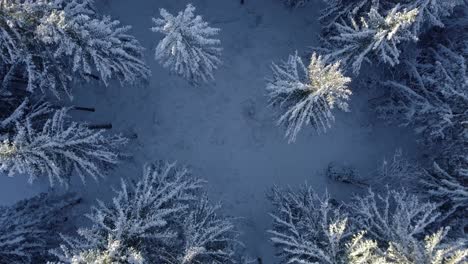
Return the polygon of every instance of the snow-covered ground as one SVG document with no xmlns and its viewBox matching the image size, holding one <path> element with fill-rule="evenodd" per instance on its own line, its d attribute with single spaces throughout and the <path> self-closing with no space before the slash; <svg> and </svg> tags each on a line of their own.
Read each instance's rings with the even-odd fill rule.
<svg viewBox="0 0 468 264">
<path fill-rule="evenodd" d="M 289 10 L 278 0 L 245 0 L 245 5 L 240 5 L 240 0 L 196 0 L 192 1 L 201 15 L 214 26 L 222 29 L 220 36 L 223 48 L 223 67 L 215 74 L 216 82 L 195 87 L 179 77 L 171 74 L 153 59 L 153 49 L 162 36 L 150 31 L 152 17 L 159 16 L 159 8 L 164 8 L 173 14 L 182 9 L 189 2 L 185 0 L 99 0 L 98 7 L 102 13 L 109 14 L 123 23 L 133 26 L 133 33 L 146 49 L 147 62 L 152 72 L 152 76 L 148 83 L 139 87 L 121 86 L 116 82 L 108 87 L 92 85 L 75 88 L 75 105 L 96 107 L 96 113 L 79 113 L 78 117 L 96 123 L 112 122 L 112 132 L 121 132 L 127 135 L 137 134 L 137 138 L 132 139 L 126 151 L 131 157 L 123 162 L 107 179 L 97 183 L 90 181 L 84 186 L 77 182 L 71 187 L 83 195 L 88 203 L 93 203 L 94 198 L 106 199 L 111 196 L 111 186 L 115 186 L 121 178 L 138 177 L 143 163 L 161 159 L 174 160 L 192 169 L 194 175 L 206 179 L 210 198 L 223 204 L 225 213 L 239 218 L 239 226 L 248 254 L 254 257 L 262 257 L 265 264 L 274 263 L 273 251 L 266 232 L 270 226 L 269 205 L 266 195 L 273 185 L 294 186 L 307 182 L 320 192 L 328 190 L 339 198 L 347 198 L 354 189 L 346 185 L 331 182 L 323 175 L 323 171 L 331 161 L 351 165 L 364 175 L 371 173 L 383 158 L 390 155 L 399 146 L 411 152 L 413 139 L 408 131 L 386 127 L 370 119 L 369 93 L 354 82 L 350 113 L 337 113 L 334 128 L 325 135 L 316 135 L 310 130 L 303 131 L 294 145 L 283 138 L 284 129 L 275 126 L 276 111 L 268 105 L 265 89 L 265 80 L 270 74 L 270 62 L 282 60 L 295 51 L 305 52 L 309 46 L 318 45 L 318 18 L 322 1 L 314 0 L 305 8 Z M 0 191 L 0 203 L 9 203 L 45 188 L 45 183 L 29 187 L 23 178 L 14 179 L 2 177 L 0 185 L 4 191 Z M 20 191 L 16 197 L 8 194 L 12 188 Z"/>
</svg>

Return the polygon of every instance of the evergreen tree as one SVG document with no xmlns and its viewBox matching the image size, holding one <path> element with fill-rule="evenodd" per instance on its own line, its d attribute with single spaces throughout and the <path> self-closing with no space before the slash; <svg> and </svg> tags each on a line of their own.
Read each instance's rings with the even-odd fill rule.
<svg viewBox="0 0 468 264">
<path fill-rule="evenodd" d="M 379 12 L 376 7 L 372 7 L 366 15 L 366 18 L 362 17 L 359 22 L 351 16 L 348 23 L 344 20 L 334 23 L 334 27 L 331 34 L 325 37 L 324 49 L 326 53 L 325 59 L 332 62 L 337 61 L 342 61 L 345 66 L 351 68 L 354 74 L 358 74 L 361 68 L 362 62 L 371 62 L 376 59 L 391 66 L 394 66 L 400 63 L 399 59 L 401 51 L 399 47 L 399 43 L 410 41 L 417 41 L 417 36 L 412 33 L 410 29 L 418 14 L 418 9 L 407 10 L 400 8 L 399 4 L 383 15 Z"/>
<path fill-rule="evenodd" d="M 3 135 L 0 144 L 0 169 L 11 176 L 18 174 L 25 174 L 29 176 L 29 181 L 33 182 L 37 177 L 47 176 L 52 186 L 56 182 L 67 185 L 70 174 L 75 171 L 85 182 L 85 176 L 90 176 L 96 179 L 104 176 L 104 172 L 111 166 L 116 164 L 119 160 L 117 149 L 128 141 L 120 136 L 107 136 L 104 130 L 91 129 L 85 124 L 69 121 L 67 113 L 69 109 L 65 108 L 57 110 L 51 110 L 49 104 L 43 103 L 27 112 L 27 107 L 23 103 L 13 114 L 10 118 L 5 119 L 2 123 L 12 125 L 11 131 Z"/>
<path fill-rule="evenodd" d="M 345 259 L 346 245 L 347 240 L 352 234 L 350 229 L 346 212 L 330 198 L 328 194 L 320 197 L 311 187 L 307 186 L 296 192 L 289 190 L 283 190 L 278 188 L 274 188 L 271 197 L 274 206 L 274 210 L 271 214 L 273 218 L 273 229 L 268 232 L 272 235 L 271 240 L 278 251 L 278 255 L 283 263 L 344 263 Z"/>
<path fill-rule="evenodd" d="M 113 76 L 123 82 L 135 83 L 139 78 L 148 78 L 149 72 L 142 59 L 142 53 L 143 49 L 136 39 L 128 34 L 130 26 L 120 26 L 120 22 L 106 16 L 102 17 L 95 13 L 92 0 L 47 0 L 43 1 L 25 0 L 0 0 L 0 73 L 3 73 L 2 89 L 10 88 L 13 80 L 18 79 L 26 82 L 27 90 L 32 91 L 39 90 L 43 92 L 49 91 L 59 98 L 63 92 L 71 98 L 71 81 L 80 80 L 100 79 L 106 85 Z"/>
<path fill-rule="evenodd" d="M 32 198 L 20 201 L 11 206 L 4 206 L 0 207 L 0 263 L 20 264 L 29 263 L 38 263 L 45 260 L 47 256 L 47 250 L 57 246 L 60 239 L 59 232 L 64 231 L 67 213 L 70 208 L 81 201 L 74 194 L 56 195 L 43 193 Z"/>
<path fill-rule="evenodd" d="M 58 249 L 51 251 L 61 263 L 82 263 L 73 261 L 80 255 L 83 260 L 87 257 L 98 258 L 104 258 L 111 253 L 110 245 L 118 244 L 118 248 L 112 251 L 114 257 L 127 258 L 127 262 L 116 263 L 133 263 L 128 261 L 129 257 L 149 263 L 236 263 L 234 252 L 236 237 L 233 224 L 226 218 L 217 215 L 218 206 L 212 206 L 201 192 L 202 181 L 192 176 L 186 168 L 178 168 L 173 164 L 161 162 L 146 166 L 143 174 L 143 178 L 135 184 L 130 185 L 123 181 L 111 204 L 100 202 L 97 207 L 93 207 L 91 213 L 87 215 L 93 225 L 89 228 L 80 228 L 77 233 L 81 236 L 77 238 L 64 237 L 64 244 Z"/>
<path fill-rule="evenodd" d="M 202 17 L 194 14 L 195 8 L 192 4 L 188 4 L 185 10 L 178 13 L 178 15 L 174 16 L 164 9 L 160 10 L 161 18 L 157 19 L 153 18 L 154 26 L 151 30 L 165 35 L 163 39 L 158 43 L 155 53 L 155 58 L 165 67 L 191 81 L 197 83 L 201 81 L 206 82 L 214 79 L 213 72 L 218 68 L 221 63 L 220 57 L 222 49 L 219 46 L 221 42 L 216 37 L 221 29 L 210 27 L 207 22 L 203 21 Z"/>
<path fill-rule="evenodd" d="M 272 214 L 273 220 L 272 241 L 277 249 L 282 263 L 305 264 L 319 263 L 340 264 L 358 263 L 373 264 L 460 264 L 465 263 L 468 254 L 465 238 L 459 239 L 447 236 L 448 227 L 432 234 L 432 226 L 440 215 L 435 204 L 424 202 L 403 190 L 397 191 L 389 191 L 381 197 L 370 190 L 368 195 L 356 197 L 353 202 L 340 205 L 326 194 L 322 197 L 318 196 L 310 187 L 306 186 L 298 191 L 274 189 L 272 199 L 274 210 Z"/>
<path fill-rule="evenodd" d="M 313 54 L 308 68 L 307 69 L 302 60 L 297 54 L 290 55 L 288 60 L 279 65 L 272 63 L 273 78 L 268 80 L 267 87 L 271 103 L 279 105 L 285 111 L 278 120 L 278 124 L 283 124 L 287 125 L 286 136 L 289 142 L 295 141 L 297 135 L 304 125 L 311 125 L 318 133 L 325 132 L 330 128 L 334 118 L 332 111 L 335 107 L 348 112 L 348 101 L 351 94 L 348 85 L 351 80 L 341 73 L 339 62 L 327 65 L 319 55 Z"/>
</svg>

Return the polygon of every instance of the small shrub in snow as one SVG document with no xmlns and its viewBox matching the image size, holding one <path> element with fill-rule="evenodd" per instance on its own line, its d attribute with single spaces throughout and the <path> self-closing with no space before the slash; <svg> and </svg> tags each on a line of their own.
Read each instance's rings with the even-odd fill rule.
<svg viewBox="0 0 468 264">
<path fill-rule="evenodd" d="M 155 58 L 165 67 L 191 81 L 197 83 L 201 81 L 205 82 L 214 79 L 213 72 L 218 68 L 221 63 L 220 57 L 222 49 L 219 47 L 221 42 L 216 37 L 221 29 L 210 27 L 207 22 L 203 21 L 202 17 L 194 14 L 195 7 L 189 3 L 184 11 L 179 12 L 177 16 L 173 16 L 164 9 L 160 10 L 161 18 L 157 19 L 153 18 L 154 26 L 151 30 L 165 35 L 163 39 L 158 43 L 155 53 Z"/>
<path fill-rule="evenodd" d="M 343 75 L 340 70 L 340 62 L 326 65 L 320 56 L 313 54 L 308 68 L 307 69 L 302 60 L 297 54 L 290 55 L 288 60 L 279 65 L 272 63 L 273 77 L 267 82 L 267 90 L 272 104 L 277 104 L 285 111 L 278 120 L 278 124 L 283 124 L 287 125 L 286 136 L 289 142 L 295 141 L 297 135 L 304 125 L 312 125 L 317 132 L 325 132 L 331 125 L 334 120 L 332 109 L 336 107 L 344 111 L 348 111 L 348 102 L 351 92 L 348 87 L 351 79 Z"/>
</svg>

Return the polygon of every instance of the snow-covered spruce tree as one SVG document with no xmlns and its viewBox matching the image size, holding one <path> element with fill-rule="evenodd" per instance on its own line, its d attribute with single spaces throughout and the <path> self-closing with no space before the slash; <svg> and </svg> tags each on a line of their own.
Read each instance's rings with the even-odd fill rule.
<svg viewBox="0 0 468 264">
<path fill-rule="evenodd" d="M 417 16 L 412 26 L 413 34 L 418 35 L 434 26 L 439 27 L 444 27 L 445 25 L 444 19 L 452 14 L 455 7 L 462 5 L 467 3 L 466 0 L 404 0 L 398 2 L 402 3 L 400 4 L 409 10 L 414 9 L 418 9 L 419 11 Z"/>
<path fill-rule="evenodd" d="M 353 213 L 353 220 L 359 229 L 366 230 L 368 236 L 380 243 L 386 243 L 390 242 L 398 244 L 405 249 L 409 249 L 421 235 L 425 234 L 430 225 L 435 223 L 440 214 L 437 209 L 436 204 L 421 201 L 417 196 L 408 193 L 404 190 L 398 190 L 388 191 L 383 195 L 378 195 L 369 189 L 367 196 L 360 196 L 356 197 L 354 202 L 349 205 L 350 209 Z M 410 255 L 412 252 L 402 252 L 400 253 Z"/>
<path fill-rule="evenodd" d="M 26 119 L 32 120 L 36 124 L 42 122 L 53 112 L 53 110 L 50 104 L 42 100 L 37 100 L 28 97 L 22 98 L 13 95 L 11 98 L 8 98 L 0 96 L 0 101 L 1 105 L 0 108 L 2 111 L 0 114 L 0 137 L 3 141 L 9 134 L 15 133 L 16 129 L 16 123 L 24 123 Z"/>
<path fill-rule="evenodd" d="M 279 65 L 272 63 L 273 76 L 267 83 L 267 89 L 270 98 L 270 102 L 274 105 L 278 105 L 285 111 L 280 117 L 278 121 L 278 125 L 283 124 L 287 126 L 286 133 L 289 142 L 295 141 L 297 135 L 304 125 L 311 125 L 319 133 L 324 133 L 330 128 L 334 118 L 332 110 L 336 107 L 344 111 L 348 111 L 348 102 L 349 98 L 352 93 L 348 86 L 351 80 L 350 78 L 344 76 L 341 72 L 339 62 L 327 65 L 319 55 L 313 54 L 308 68 L 307 69 L 302 60 L 297 53 L 290 55 L 287 61 Z"/>
<path fill-rule="evenodd" d="M 414 35 L 417 36 L 432 27 L 444 27 L 445 25 L 444 19 L 452 14 L 455 7 L 459 6 L 467 2 L 464 0 L 324 0 L 326 7 L 322 12 L 320 19 L 323 29 L 327 32 L 332 28 L 334 23 L 350 18 L 348 17 L 357 18 L 361 17 L 373 7 L 383 11 L 390 10 L 398 4 L 403 8 L 410 10 L 416 9 L 419 10 L 411 29 Z"/>
<path fill-rule="evenodd" d="M 235 259 L 235 250 L 239 243 L 235 241 L 237 235 L 231 219 L 218 216 L 219 205 L 212 205 L 205 195 L 198 198 L 194 203 L 189 205 L 188 213 L 184 215 L 181 223 L 182 227 L 181 233 L 184 237 L 181 246 L 182 250 L 178 249 L 173 252 L 167 252 L 167 263 L 181 263 L 185 264 L 192 263 L 238 263 Z"/>
<path fill-rule="evenodd" d="M 466 32 L 459 30 L 460 25 L 466 24 L 464 16 L 449 22 L 455 26 L 449 26 L 441 32 L 434 31 L 429 33 L 428 41 L 421 41 L 419 53 L 415 58 L 409 59 L 402 65 L 406 66 L 397 74 L 397 80 L 385 82 L 389 92 L 385 97 L 387 99 L 376 108 L 383 119 L 406 126 L 412 126 L 420 136 L 420 141 L 430 152 L 429 158 L 438 162 L 423 176 L 423 187 L 435 201 L 443 203 L 447 218 L 454 218 L 453 212 L 463 212 L 466 208 L 466 202 L 468 157 L 466 151 L 468 147 L 468 131 L 467 122 L 468 112 L 466 108 L 468 104 L 468 80 L 466 59 L 468 55 L 466 47 Z M 437 39 L 437 44 L 432 44 L 431 39 Z"/>
<path fill-rule="evenodd" d="M 435 233 L 427 236 L 422 240 L 414 240 L 408 245 L 399 244 L 398 242 L 390 241 L 388 248 L 385 252 L 386 259 L 385 263 L 394 264 L 400 263 L 411 264 L 462 264 L 467 262 L 468 252 L 466 241 L 454 241 L 446 239 L 449 228 L 444 229 L 441 229 Z"/>
<path fill-rule="evenodd" d="M 320 197 L 308 186 L 298 191 L 274 189 L 272 199 L 274 207 L 273 220 L 272 241 L 277 249 L 282 263 L 303 264 L 321 263 L 338 264 L 360 263 L 373 264 L 453 264 L 465 263 L 468 252 L 465 237 L 459 240 L 447 236 L 448 228 L 444 228 L 435 233 L 430 233 L 439 214 L 436 210 L 436 205 L 418 200 L 416 196 L 408 194 L 404 191 L 389 191 L 385 196 L 377 196 L 371 190 L 367 196 L 357 197 L 355 201 L 349 204 L 339 205 L 327 195 Z"/>
<path fill-rule="evenodd" d="M 146 264 L 145 260 L 138 251 L 132 248 L 122 248 L 121 242 L 113 239 L 109 237 L 104 247 L 97 249 L 90 249 L 84 250 L 75 254 L 71 252 L 66 251 L 67 256 L 64 256 L 65 260 L 66 258 L 65 263 L 78 264 L 110 264 Z M 49 260 L 48 264 L 59 264 L 65 262 L 50 262 Z"/>
<path fill-rule="evenodd" d="M 373 7 L 379 7 L 382 1 L 374 0 L 323 0 L 325 7 L 321 12 L 321 15 L 319 19 L 322 27 L 321 29 L 324 36 L 330 33 L 330 30 L 333 30 L 335 23 L 352 18 L 357 18 L 362 17 Z"/>
<path fill-rule="evenodd" d="M 457 215 L 462 217 L 465 221 L 467 218 L 465 213 L 468 209 L 468 186 L 467 182 L 468 176 L 468 168 L 462 168 L 458 170 L 452 170 L 452 172 L 443 169 L 438 163 L 434 162 L 432 169 L 428 171 L 422 181 L 424 189 L 426 190 L 429 197 L 439 203 L 442 203 L 442 207 L 448 211 L 443 215 L 448 219 Z"/>
<path fill-rule="evenodd" d="M 453 241 L 446 238 L 449 228 L 444 228 L 433 234 L 428 235 L 423 239 L 415 240 L 409 245 L 405 247 L 392 241 L 389 242 L 387 248 L 380 249 L 376 241 L 365 237 L 365 232 L 358 233 L 348 245 L 349 248 L 358 250 L 349 251 L 348 258 L 346 263 L 387 264 L 460 264 L 465 263 L 468 253 L 466 246 L 466 241 Z M 404 253 L 409 251 L 409 255 Z"/>
<path fill-rule="evenodd" d="M 274 208 L 272 215 L 273 219 L 273 229 L 268 232 L 271 234 L 271 240 L 276 248 L 282 263 L 345 263 L 346 257 L 345 255 L 347 239 L 352 235 L 352 228 L 349 226 L 347 213 L 326 194 L 320 197 L 311 187 L 307 186 L 297 191 L 274 188 L 271 197 Z"/>
<path fill-rule="evenodd" d="M 405 62 L 406 70 L 400 77 L 398 81 L 389 81 L 384 84 L 391 89 L 388 101 L 376 108 L 383 119 L 397 122 L 405 126 L 410 125 L 414 126 L 417 133 L 421 134 L 421 138 L 426 145 L 433 145 L 441 140 L 450 143 L 445 147 L 450 147 L 454 141 L 459 144 L 466 140 L 465 130 L 467 113 L 466 106 L 468 102 L 468 81 L 467 68 L 464 56 L 442 45 L 437 45 L 436 49 L 430 49 L 421 53 L 417 58 L 415 62 L 411 61 Z"/>
<path fill-rule="evenodd" d="M 333 34 L 328 35 L 324 40 L 324 49 L 326 52 L 325 60 L 331 62 L 342 61 L 345 66 L 351 68 L 354 74 L 358 74 L 362 64 L 365 61 L 369 63 L 376 59 L 381 62 L 394 66 L 400 63 L 399 57 L 401 52 L 399 46 L 400 42 L 416 41 L 417 37 L 411 31 L 411 26 L 417 17 L 418 11 L 417 9 L 408 10 L 400 8 L 399 4 L 383 15 L 378 11 L 376 7 L 372 7 L 368 13 L 358 23 L 353 17 L 349 18 L 349 23 L 344 20 L 334 23 Z"/>
<path fill-rule="evenodd" d="M 59 98 L 63 91 L 71 98 L 70 83 L 78 78 L 83 80 L 100 79 L 106 86 L 113 76 L 123 82 L 135 83 L 138 79 L 148 77 L 149 71 L 142 60 L 142 53 L 143 49 L 136 39 L 128 34 L 130 26 L 120 26 L 120 22 L 106 16 L 102 17 L 95 13 L 92 0 L 48 0 L 42 1 L 0 0 L 0 48 L 1 70 L 5 77 L 2 83 L 2 88 L 7 88 L 11 85 L 10 81 L 17 79 L 23 80 L 26 84 L 28 91 L 41 90 L 42 92 L 49 91 Z"/>
<path fill-rule="evenodd" d="M 123 181 L 121 188 L 113 199 L 111 204 L 99 203 L 87 217 L 94 223 L 91 228 L 82 228 L 78 230 L 79 238 L 64 237 L 66 243 L 52 252 L 61 263 L 72 263 L 77 256 L 86 256 L 90 254 L 103 254 L 109 251 L 109 244 L 118 241 L 119 250 L 113 255 L 124 256 L 133 252 L 147 263 L 235 263 L 233 248 L 236 238 L 233 225 L 229 220 L 216 214 L 217 207 L 210 205 L 201 192 L 202 181 L 194 177 L 184 168 L 179 168 L 172 164 L 160 162 L 145 167 L 142 179 L 135 184 L 130 185 Z"/>
<path fill-rule="evenodd" d="M 11 206 L 0 207 L 0 263 L 18 264 L 31 263 L 39 263 L 45 260 L 47 250 L 57 246 L 60 240 L 58 232 L 63 231 L 64 224 L 67 220 L 66 214 L 70 208 L 81 201 L 73 194 L 56 195 L 51 193 L 47 194 L 44 193 L 29 199 L 23 200 Z"/>
<path fill-rule="evenodd" d="M 107 136 L 104 130 L 91 129 L 85 124 L 70 121 L 67 114 L 68 108 L 51 111 L 48 104 L 42 104 L 37 108 L 33 108 L 31 112 L 14 111 L 13 116 L 17 119 L 13 124 L 13 130 L 2 136 L 0 144 L 0 170 L 11 176 L 17 174 L 25 174 L 29 176 L 29 181 L 32 182 L 39 177 L 47 176 L 51 185 L 57 182 L 66 185 L 72 173 L 77 173 L 84 182 L 87 175 L 97 179 L 104 176 L 104 172 L 119 161 L 118 148 L 125 144 L 128 140 L 118 135 Z M 44 115 L 44 112 L 51 112 L 51 114 Z M 19 118 L 22 114 L 24 118 Z"/>
<path fill-rule="evenodd" d="M 203 21 L 202 17 L 194 14 L 195 8 L 192 4 L 188 4 L 184 11 L 179 12 L 176 17 L 164 9 L 160 10 L 161 18 L 157 19 L 153 18 L 154 26 L 150 30 L 166 35 L 158 44 L 155 51 L 155 58 L 165 67 L 191 81 L 197 83 L 201 81 L 206 82 L 214 79 L 213 71 L 217 69 L 221 63 L 220 57 L 222 49 L 219 47 L 221 42 L 216 37 L 221 29 L 210 27 L 207 22 Z"/>
</svg>

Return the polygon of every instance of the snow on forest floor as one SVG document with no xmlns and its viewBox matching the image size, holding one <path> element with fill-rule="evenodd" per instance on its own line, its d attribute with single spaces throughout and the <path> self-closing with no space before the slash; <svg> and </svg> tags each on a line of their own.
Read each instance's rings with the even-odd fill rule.
<svg viewBox="0 0 468 264">
<path fill-rule="evenodd" d="M 290 145 L 283 137 L 284 129 L 275 126 L 276 110 L 268 106 L 265 89 L 265 79 L 271 75 L 270 66 L 271 62 L 285 59 L 297 49 L 301 54 L 310 46 L 317 45 L 318 38 L 320 1 L 314 1 L 305 8 L 289 10 L 278 0 L 245 0 L 245 5 L 240 5 L 240 0 L 196 0 L 192 1 L 201 15 L 214 26 L 222 29 L 220 36 L 224 50 L 223 54 L 224 66 L 215 74 L 216 82 L 195 87 L 164 69 L 153 59 L 153 49 L 162 36 L 148 30 L 152 26 L 151 17 L 159 17 L 159 8 L 164 8 L 173 13 L 183 9 L 188 2 L 184 0 L 97 0 L 97 4 L 102 13 L 110 15 L 133 27 L 133 33 L 146 49 L 146 60 L 153 74 L 148 83 L 139 87 L 121 86 L 116 83 L 107 87 L 92 85 L 88 87 L 75 87 L 74 105 L 96 107 L 96 113 L 80 113 L 79 117 L 94 123 L 112 122 L 114 133 L 122 132 L 126 135 L 136 134 L 138 138 L 132 139 L 126 151 L 132 157 L 123 161 L 108 178 L 97 184 L 90 179 L 85 187 L 76 181 L 71 188 L 84 195 L 86 202 L 93 203 L 95 198 L 106 199 L 112 196 L 111 186 L 116 186 L 121 178 L 139 178 L 142 164 L 161 159 L 175 161 L 191 168 L 194 175 L 207 180 L 207 189 L 212 200 L 222 202 L 225 213 L 240 218 L 239 227 L 248 254 L 253 257 L 262 257 L 265 264 L 274 263 L 273 252 L 266 230 L 270 228 L 269 205 L 266 195 L 273 185 L 296 187 L 306 181 L 321 193 L 327 189 L 336 197 L 346 199 L 353 189 L 346 185 L 330 182 L 322 173 L 330 162 L 353 165 L 362 175 L 367 175 L 376 168 L 385 156 L 390 156 L 396 148 L 401 147 L 407 152 L 413 149 L 412 136 L 408 131 L 386 127 L 381 124 L 369 121 L 370 110 L 367 101 L 371 96 L 354 84 L 350 113 L 337 113 L 335 126 L 326 135 L 316 135 L 308 128 L 300 134 L 296 143 Z M 40 186 L 29 186 L 21 176 L 16 179 L 2 177 L 0 184 L 4 190 L 16 189 L 22 192 L 12 197 L 6 192 L 0 192 L 0 202 L 8 203 L 41 190 Z"/>
</svg>

